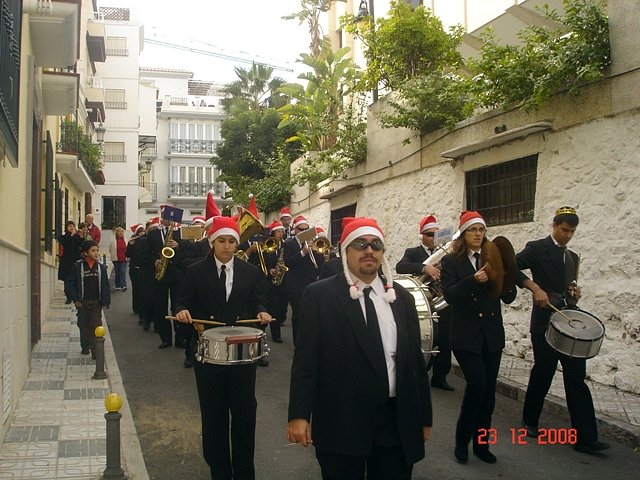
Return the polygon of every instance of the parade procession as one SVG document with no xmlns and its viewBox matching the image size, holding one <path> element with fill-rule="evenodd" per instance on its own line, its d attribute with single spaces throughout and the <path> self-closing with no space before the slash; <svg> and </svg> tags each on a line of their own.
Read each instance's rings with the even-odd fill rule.
<svg viewBox="0 0 640 480">
<path fill-rule="evenodd" d="M 618 479 L 638 477 L 640 454 L 640 239 L 631 232 L 640 219 L 636 199 L 640 138 L 640 3 L 605 0 L 294 0 L 230 2 L 184 1 L 174 5 L 150 0 L 3 0 L 0 12 L 0 204 L 6 220 L 0 224 L 0 479 L 137 480 L 421 480 Z"/>
</svg>

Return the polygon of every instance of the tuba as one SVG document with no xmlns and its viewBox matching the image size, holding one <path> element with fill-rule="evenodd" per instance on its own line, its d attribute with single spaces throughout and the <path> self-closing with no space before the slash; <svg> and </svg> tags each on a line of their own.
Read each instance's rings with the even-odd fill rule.
<svg viewBox="0 0 640 480">
<path fill-rule="evenodd" d="M 161 251 L 161 256 L 158 264 L 156 268 L 155 276 L 155 280 L 162 281 L 165 275 L 170 261 L 175 255 L 175 250 L 167 245 L 172 239 L 173 233 L 174 222 L 170 222 L 167 234 L 165 238 L 165 245 Z"/>
</svg>

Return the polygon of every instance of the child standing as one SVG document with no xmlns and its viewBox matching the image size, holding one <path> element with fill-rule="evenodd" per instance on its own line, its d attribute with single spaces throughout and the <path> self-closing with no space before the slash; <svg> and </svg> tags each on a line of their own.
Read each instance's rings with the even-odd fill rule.
<svg viewBox="0 0 640 480">
<path fill-rule="evenodd" d="M 86 354 L 92 353 L 92 357 L 95 358 L 95 328 L 101 325 L 101 311 L 108 308 L 110 304 L 110 290 L 107 273 L 107 268 L 98 261 L 99 255 L 98 244 L 92 240 L 83 241 L 81 246 L 82 258 L 74 264 L 72 273 L 68 276 L 68 285 L 69 297 L 77 308 L 77 324 L 80 331 L 81 353 Z"/>
</svg>

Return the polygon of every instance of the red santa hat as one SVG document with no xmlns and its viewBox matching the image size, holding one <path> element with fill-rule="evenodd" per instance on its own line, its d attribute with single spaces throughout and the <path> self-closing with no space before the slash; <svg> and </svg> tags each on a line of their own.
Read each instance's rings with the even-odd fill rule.
<svg viewBox="0 0 640 480">
<path fill-rule="evenodd" d="M 419 230 L 421 234 L 425 232 L 425 230 L 433 228 L 439 228 L 436 217 L 432 215 L 428 215 L 428 216 L 423 217 L 419 225 Z"/>
<path fill-rule="evenodd" d="M 206 206 L 205 211 L 205 219 L 209 219 L 215 216 L 220 216 L 221 214 L 219 210 L 215 201 L 214 194 L 213 190 L 210 190 L 207 194 Z"/>
<path fill-rule="evenodd" d="M 156 228 L 159 226 L 160 222 L 160 217 L 153 217 L 150 221 L 149 220 L 150 224 L 149 228 Z"/>
<path fill-rule="evenodd" d="M 329 238 L 328 237 L 326 232 L 322 227 L 318 226 L 316 228 L 315 226 L 316 234 L 319 237 Z"/>
<path fill-rule="evenodd" d="M 292 227 L 294 228 L 294 229 L 304 224 L 309 225 L 309 223 L 305 217 L 301 215 L 298 215 L 293 221 Z"/>
<path fill-rule="evenodd" d="M 367 235 L 372 235 L 378 237 L 384 244 L 384 235 L 376 220 L 372 218 L 360 217 L 345 217 L 342 221 L 342 234 L 340 239 L 340 243 L 342 256 L 343 269 L 349 288 L 349 292 L 352 299 L 357 299 L 364 294 L 357 288 L 348 268 L 347 261 L 347 248 L 356 238 Z M 385 286 L 385 300 L 391 304 L 397 298 L 393 287 L 393 278 L 391 269 L 387 259 L 383 254 L 382 261 L 382 270 L 387 282 Z"/>
<path fill-rule="evenodd" d="M 207 230 L 207 236 L 211 245 L 217 237 L 224 235 L 229 235 L 234 237 L 239 244 L 240 234 L 237 222 L 231 217 L 217 216 L 212 218 L 211 227 Z"/>
<path fill-rule="evenodd" d="M 204 225 L 206 221 L 205 217 L 201 216 L 194 216 L 192 219 L 192 225 Z"/>
<path fill-rule="evenodd" d="M 280 212 L 279 217 L 280 219 L 285 218 L 292 218 L 292 215 L 288 207 L 283 207 Z"/>
<path fill-rule="evenodd" d="M 476 211 L 463 211 L 460 216 L 459 227 L 459 231 L 461 234 L 468 228 L 472 225 L 477 223 L 481 224 L 486 227 L 485 219 Z"/>
<path fill-rule="evenodd" d="M 270 232 L 273 232 L 280 229 L 284 230 L 285 228 L 281 222 L 277 220 L 275 220 L 267 226 Z"/>
<path fill-rule="evenodd" d="M 144 225 L 140 224 L 135 224 L 130 227 L 131 232 L 135 234 L 138 230 L 143 229 L 144 229 Z"/>
</svg>

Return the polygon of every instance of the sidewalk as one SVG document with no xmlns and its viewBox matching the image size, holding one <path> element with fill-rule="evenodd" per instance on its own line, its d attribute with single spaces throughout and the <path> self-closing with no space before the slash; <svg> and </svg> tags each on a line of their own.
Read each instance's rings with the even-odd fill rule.
<svg viewBox="0 0 640 480">
<path fill-rule="evenodd" d="M 31 371 L 23 388 L 13 422 L 0 449 L 0 479 L 99 479 L 106 466 L 105 418 L 104 397 L 109 392 L 119 393 L 123 398 L 121 429 L 121 463 L 130 480 L 148 480 L 148 475 L 127 401 L 107 327 L 105 347 L 106 370 L 109 376 L 107 380 L 91 380 L 96 366 L 89 356 L 80 354 L 80 346 L 75 314 L 70 306 L 64 304 L 64 297 L 54 298 L 43 322 L 42 338 L 32 353 Z M 601 434 L 636 449 L 640 446 L 640 396 L 622 392 L 612 387 L 589 383 L 593 396 Z M 523 401 L 530 365 L 522 359 L 504 356 L 498 381 L 499 393 Z M 561 374 L 556 374 L 544 409 L 568 419 Z M 454 372 L 460 374 L 458 366 L 454 366 Z"/>
<path fill-rule="evenodd" d="M 104 380 L 92 380 L 96 365 L 89 355 L 82 355 L 75 313 L 71 306 L 64 304 L 64 297 L 60 295 L 53 300 L 42 322 L 42 338 L 32 352 L 30 373 L 23 387 L 12 424 L 0 449 L 0 479 L 100 479 L 106 466 L 106 428 L 104 398 L 110 392 L 117 393 L 123 397 L 122 418 L 120 423 L 121 437 L 121 465 L 130 480 L 148 480 L 148 476 L 108 331 L 107 323 L 103 322 L 107 330 L 105 338 L 105 369 L 109 377 Z"/>
</svg>

